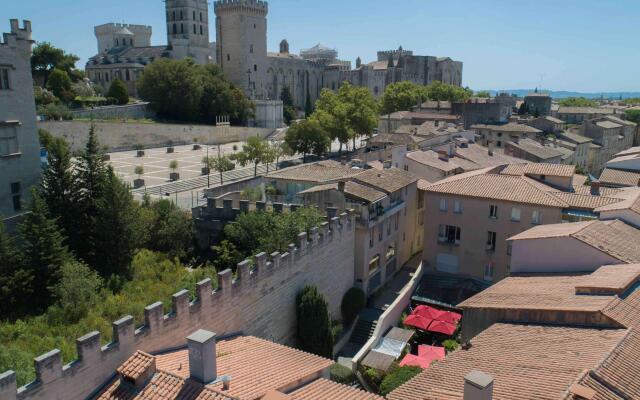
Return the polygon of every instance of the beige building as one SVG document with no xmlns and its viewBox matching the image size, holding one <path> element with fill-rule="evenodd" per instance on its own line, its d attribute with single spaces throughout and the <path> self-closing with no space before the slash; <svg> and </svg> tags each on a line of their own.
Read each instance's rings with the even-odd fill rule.
<svg viewBox="0 0 640 400">
<path fill-rule="evenodd" d="M 538 134 L 542 133 L 542 131 L 527 125 L 511 123 L 500 125 L 495 125 L 477 124 L 470 127 L 475 130 L 478 136 L 478 142 L 487 148 L 492 145 L 498 148 L 502 148 L 505 147 L 505 143 L 511 141 L 518 141 L 519 139 L 530 138 L 535 139 Z"/>
<path fill-rule="evenodd" d="M 599 187 L 595 182 L 592 187 L 585 186 L 586 177 L 574 174 L 574 166 L 550 164 L 516 164 L 503 167 L 488 168 L 450 177 L 425 187 L 425 219 L 430 222 L 425 225 L 423 257 L 429 269 L 437 271 L 474 277 L 492 282 L 498 281 L 509 275 L 511 250 L 506 240 L 537 225 L 598 219 L 595 208 L 623 201 L 617 191 Z"/>
<path fill-rule="evenodd" d="M 565 122 L 557 118 L 548 115 L 532 119 L 526 122 L 531 127 L 538 129 L 543 132 L 551 134 L 561 132 L 563 129 Z"/>
<path fill-rule="evenodd" d="M 306 206 L 317 206 L 324 210 L 331 207 L 339 210 L 352 209 L 356 211 L 355 266 L 356 282 L 367 294 L 372 294 L 386 282 L 416 253 L 422 250 L 422 236 L 424 221 L 423 202 L 418 189 L 418 177 L 401 170 L 392 168 L 380 170 L 369 169 L 340 182 L 317 185 L 298 193 Z"/>
<path fill-rule="evenodd" d="M 615 157 L 617 153 L 628 149 L 633 146 L 636 128 L 636 124 L 631 122 L 622 120 L 613 116 L 606 116 L 598 118 L 592 119 L 584 121 L 581 131 L 582 135 L 591 138 L 595 144 L 600 146 L 599 164 L 597 169 L 591 172 L 597 174 L 601 172 L 603 164 Z"/>
<path fill-rule="evenodd" d="M 614 110 L 608 108 L 590 107 L 568 107 L 560 106 L 556 114 L 557 118 L 568 124 L 580 124 L 585 121 L 591 119 L 601 117 L 607 115 L 614 114 Z"/>
<path fill-rule="evenodd" d="M 535 163 L 562 164 L 570 164 L 571 150 L 564 148 L 558 146 L 557 142 L 546 143 L 542 138 L 542 143 L 534 138 L 532 139 L 527 138 L 517 139 L 503 143 L 504 150 L 507 155 L 529 161 Z"/>
<path fill-rule="evenodd" d="M 30 60 L 32 51 L 31 25 L 30 21 L 24 21 L 21 29 L 18 19 L 11 19 L 11 33 L 5 33 L 0 43 L 0 217 L 11 219 L 23 213 L 24 203 L 28 200 L 30 188 L 38 183 L 41 173 L 40 146 L 36 126 L 36 116 Z"/>
</svg>

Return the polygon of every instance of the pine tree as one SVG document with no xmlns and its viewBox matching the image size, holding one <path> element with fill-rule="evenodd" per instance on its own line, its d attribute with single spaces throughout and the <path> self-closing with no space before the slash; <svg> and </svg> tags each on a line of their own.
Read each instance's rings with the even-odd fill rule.
<svg viewBox="0 0 640 400">
<path fill-rule="evenodd" d="M 65 239 L 57 225 L 56 220 L 49 217 L 49 212 L 44 201 L 34 189 L 31 198 L 30 213 L 26 214 L 24 221 L 20 226 L 21 244 L 21 249 L 24 259 L 24 270 L 28 271 L 33 278 L 33 283 L 31 287 L 33 291 L 33 295 L 29 300 L 32 310 L 42 311 L 52 303 L 53 297 L 53 291 L 60 278 L 60 271 L 63 264 L 72 258 L 65 244 Z"/>
<path fill-rule="evenodd" d="M 307 91 L 307 93 L 305 105 L 305 114 L 307 118 L 309 118 L 313 112 L 313 106 L 311 100 L 309 91 Z"/>
<path fill-rule="evenodd" d="M 0 315 L 7 318 L 14 318 L 24 316 L 28 311 L 28 303 L 31 296 L 30 287 L 34 276 L 24 269 L 23 261 L 10 235 L 6 231 L 0 217 Z"/>
<path fill-rule="evenodd" d="M 298 336 L 298 346 L 301 350 L 315 354 L 324 357 L 329 358 L 333 358 L 333 346 L 334 342 L 331 330 L 330 319 L 327 302 L 319 292 L 315 286 L 306 286 L 298 294 L 296 301 L 297 306 Z"/>
<path fill-rule="evenodd" d="M 127 277 L 134 252 L 139 242 L 137 233 L 135 204 L 129 189 L 110 168 L 107 172 L 107 176 L 102 195 L 96 202 L 96 212 L 91 220 L 92 231 L 91 238 L 92 249 L 90 263 L 102 276 L 108 277 L 114 274 Z"/>
</svg>

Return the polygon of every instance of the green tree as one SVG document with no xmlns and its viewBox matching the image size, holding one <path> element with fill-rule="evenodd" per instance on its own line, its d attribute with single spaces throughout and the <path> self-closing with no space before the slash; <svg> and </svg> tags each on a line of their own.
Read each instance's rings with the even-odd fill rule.
<svg viewBox="0 0 640 400">
<path fill-rule="evenodd" d="M 337 140 L 340 145 L 339 150 L 340 154 L 343 146 L 351 139 L 354 134 L 349 121 L 349 107 L 340 99 L 336 93 L 328 89 L 323 89 L 316 103 L 316 109 L 311 118 L 316 120 L 327 133 L 332 141 Z"/>
<path fill-rule="evenodd" d="M 385 376 L 380 385 L 380 395 L 387 396 L 389 393 L 419 374 L 422 370 L 421 368 L 413 366 L 405 366 L 401 367 L 397 367 L 391 371 Z"/>
<path fill-rule="evenodd" d="M 296 111 L 294 106 L 293 99 L 291 92 L 288 86 L 285 85 L 282 89 L 280 95 L 280 99 L 283 103 L 283 114 L 286 124 L 289 125 L 296 117 Z"/>
<path fill-rule="evenodd" d="M 30 307 L 29 302 L 33 294 L 31 286 L 34 278 L 32 271 L 25 269 L 23 259 L 12 238 L 5 230 L 4 224 L 0 217 L 0 313 L 3 317 L 12 319 L 21 317 L 30 311 Z"/>
<path fill-rule="evenodd" d="M 126 105 L 129 101 L 129 94 L 126 86 L 122 80 L 115 78 L 112 82 L 108 91 L 106 95 L 107 98 L 112 98 L 116 100 L 118 105 Z"/>
<path fill-rule="evenodd" d="M 637 123 L 640 123 L 640 110 L 628 110 L 624 112 L 627 120 Z"/>
<path fill-rule="evenodd" d="M 409 81 L 401 81 L 403 82 L 392 83 L 386 87 L 381 99 L 381 112 L 384 114 L 389 114 L 398 111 L 410 110 L 410 109 L 426 100 L 424 88 Z"/>
<path fill-rule="evenodd" d="M 331 322 L 328 309 L 328 304 L 322 295 L 315 286 L 305 286 L 298 294 L 296 299 L 297 321 L 297 340 L 298 346 L 301 350 L 327 358 L 333 358 L 333 336 L 331 332 Z"/>
<path fill-rule="evenodd" d="M 353 142 L 353 149 L 356 149 L 356 141 L 357 137 L 366 136 L 370 137 L 378 123 L 378 114 L 379 110 L 376 100 L 366 88 L 353 86 L 348 82 L 344 82 L 338 92 L 338 98 L 346 107 L 347 119 L 350 129 Z"/>
<path fill-rule="evenodd" d="M 46 88 L 53 92 L 56 97 L 65 102 L 71 101 L 75 96 L 71 89 L 71 80 L 67 72 L 63 70 L 55 68 L 50 74 L 48 79 Z"/>
<path fill-rule="evenodd" d="M 25 270 L 30 271 L 29 275 L 33 277 L 31 286 L 33 294 L 29 301 L 33 311 L 42 312 L 52 303 L 54 290 L 60 278 L 60 271 L 63 265 L 72 258 L 65 243 L 65 239 L 57 225 L 55 219 L 50 218 L 46 204 L 35 189 L 32 192 L 29 210 L 19 227 L 21 242 L 21 250 L 23 257 Z"/>
<path fill-rule="evenodd" d="M 525 102 L 522 102 L 518 110 L 518 115 L 523 115 L 527 114 L 528 110 L 527 106 Z"/>
<path fill-rule="evenodd" d="M 50 43 L 46 42 L 43 42 L 36 45 L 33 49 L 31 61 L 32 74 L 34 78 L 40 78 L 44 87 L 47 87 L 49 77 L 54 69 L 59 69 L 75 76 L 77 76 L 76 72 L 72 74 L 75 68 L 75 63 L 79 61 L 79 57 L 75 55 L 65 53 L 64 50 L 57 48 Z"/>
<path fill-rule="evenodd" d="M 163 199 L 155 202 L 145 201 L 139 211 L 140 215 L 141 233 L 141 245 L 152 250 L 162 252 L 167 254 L 172 258 L 186 259 L 192 253 L 195 239 L 195 234 L 193 222 L 189 215 L 169 200 Z"/>
<path fill-rule="evenodd" d="M 248 138 L 241 151 L 233 155 L 233 158 L 243 167 L 249 164 L 254 164 L 254 176 L 257 176 L 257 171 L 259 164 L 266 162 L 270 159 L 271 156 L 269 146 L 266 140 L 259 136 L 253 136 Z"/>
<path fill-rule="evenodd" d="M 293 124 L 287 131 L 285 137 L 285 142 L 290 149 L 303 155 L 303 162 L 306 162 L 306 155 L 313 154 L 320 156 L 328 150 L 331 142 L 327 132 L 323 129 L 318 121 L 314 119 L 308 119 Z"/>
<path fill-rule="evenodd" d="M 90 250 L 87 262 L 92 266 L 104 277 L 115 275 L 129 277 L 129 269 L 135 250 L 139 243 L 136 220 L 137 214 L 131 193 L 128 186 L 123 183 L 109 167 L 107 172 L 102 194 L 97 200 L 95 206 L 96 211 L 91 220 Z"/>
<path fill-rule="evenodd" d="M 309 91 L 307 89 L 307 92 L 305 102 L 305 116 L 308 118 L 313 114 L 314 110 Z"/>
<path fill-rule="evenodd" d="M 61 320 L 67 323 L 75 323 L 86 316 L 91 309 L 95 306 L 98 298 L 98 291 L 102 285 L 102 281 L 97 273 L 85 264 L 76 261 L 72 261 L 64 264 L 61 269 L 61 276 L 60 280 L 54 289 L 54 293 L 57 300 L 56 305 L 48 312 L 61 315 L 57 319 Z"/>
<path fill-rule="evenodd" d="M 203 93 L 200 102 L 200 121 L 208 123 L 214 123 L 216 116 L 224 115 L 229 116 L 231 122 L 235 124 L 245 124 L 254 114 L 254 106 L 252 102 L 244 96 L 243 92 L 229 82 L 219 66 L 215 65 L 208 65 L 204 67 L 196 66 L 198 72 L 202 76 Z"/>
<path fill-rule="evenodd" d="M 443 83 L 439 81 L 435 81 L 426 86 L 426 95 L 430 100 L 439 101 L 445 101 L 456 102 L 468 100 L 473 95 L 473 91 L 468 88 L 463 88 L 459 86 Z"/>
<path fill-rule="evenodd" d="M 474 93 L 475 98 L 476 97 L 483 98 L 490 98 L 491 96 L 489 91 L 478 91 Z"/>
<path fill-rule="evenodd" d="M 223 271 L 227 269 L 236 270 L 237 264 L 242 261 L 243 261 L 244 257 L 243 256 L 233 243 L 227 240 L 223 240 L 219 245 L 212 247 L 214 255 L 214 265 L 218 271 Z"/>
<path fill-rule="evenodd" d="M 569 97 L 559 101 L 560 106 L 571 107 L 594 107 L 598 106 L 598 102 L 593 100 L 588 99 L 584 97 Z"/>
<path fill-rule="evenodd" d="M 214 171 L 219 172 L 220 178 L 220 182 L 223 183 L 223 173 L 235 169 L 235 165 L 229 157 L 225 155 L 219 155 L 217 156 L 211 156 L 203 158 L 203 162 L 209 169 Z"/>
</svg>

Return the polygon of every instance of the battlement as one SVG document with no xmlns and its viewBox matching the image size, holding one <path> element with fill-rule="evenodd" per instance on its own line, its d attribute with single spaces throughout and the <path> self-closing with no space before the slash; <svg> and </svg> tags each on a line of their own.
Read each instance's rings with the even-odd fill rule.
<svg viewBox="0 0 640 400">
<path fill-rule="evenodd" d="M 108 34 L 115 33 L 118 29 L 126 28 L 133 33 L 152 33 L 152 26 L 135 24 L 113 23 L 108 23 L 103 25 L 95 26 L 94 29 L 95 34 Z"/>
<path fill-rule="evenodd" d="M 413 56 L 413 51 L 401 49 L 403 48 L 401 46 L 399 49 L 391 50 L 378 51 L 377 54 L 378 61 L 386 61 L 388 60 L 390 55 L 393 56 L 394 60 L 396 60 L 401 56 L 399 55 L 408 56 Z"/>
<path fill-rule="evenodd" d="M 260 0 L 217 0 L 214 4 L 214 10 L 216 14 L 227 12 L 243 12 L 256 13 L 262 16 L 266 16 L 268 12 L 268 2 Z"/>
<path fill-rule="evenodd" d="M 152 354 L 181 346 L 185 336 L 197 329 L 206 329 L 225 334 L 241 331 L 282 343 L 295 338 L 295 295 L 306 284 L 317 285 L 329 301 L 332 312 L 339 312 L 342 295 L 354 284 L 353 260 L 354 212 L 350 211 L 332 218 L 307 232 L 298 233 L 296 244 L 289 244 L 287 252 L 261 253 L 238 264 L 235 279 L 230 269 L 218 272 L 216 290 L 210 278 L 196 283 L 195 298 L 191 300 L 189 291 L 181 290 L 172 296 L 171 309 L 167 314 L 161 301 L 144 307 L 144 324 L 135 329 L 133 316 L 128 315 L 112 323 L 113 341 L 101 347 L 100 331 L 90 332 L 76 340 L 78 358 L 64 366 L 60 350 L 55 349 L 34 359 L 36 380 L 20 388 L 16 387 L 16 374 L 12 370 L 0 374 L 0 400 L 31 399 L 83 399 L 95 394 L 95 389 L 113 377 L 115 369 L 138 349 Z"/>
<path fill-rule="evenodd" d="M 3 39 L 2 43 L 5 44 L 11 43 L 13 37 L 13 40 L 17 40 L 32 41 L 32 30 L 31 21 L 27 20 L 23 20 L 23 28 L 20 28 L 19 21 L 18 19 L 10 19 L 10 33 L 3 33 Z"/>
</svg>

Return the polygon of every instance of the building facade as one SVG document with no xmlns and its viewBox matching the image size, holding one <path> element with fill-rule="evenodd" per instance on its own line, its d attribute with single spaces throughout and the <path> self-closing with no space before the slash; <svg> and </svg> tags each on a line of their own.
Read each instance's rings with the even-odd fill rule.
<svg viewBox="0 0 640 400">
<path fill-rule="evenodd" d="M 30 188 L 38 183 L 41 173 L 40 148 L 36 125 L 36 115 L 30 62 L 32 45 L 30 21 L 24 21 L 21 29 L 18 20 L 11 19 L 11 33 L 4 33 L 2 42 L 0 42 L 0 216 L 6 218 L 18 216 L 23 212 L 23 204 L 27 199 Z"/>
</svg>

